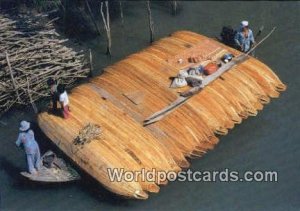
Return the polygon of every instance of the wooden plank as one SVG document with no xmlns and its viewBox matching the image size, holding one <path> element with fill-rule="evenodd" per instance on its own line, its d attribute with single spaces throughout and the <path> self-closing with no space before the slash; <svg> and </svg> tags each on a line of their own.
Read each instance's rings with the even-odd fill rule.
<svg viewBox="0 0 300 211">
<path fill-rule="evenodd" d="M 145 95 L 144 94 L 142 91 L 135 91 L 133 92 L 127 93 L 123 93 L 123 97 L 124 96 L 128 99 L 134 104 L 137 105 L 141 104 L 143 100 Z"/>
</svg>

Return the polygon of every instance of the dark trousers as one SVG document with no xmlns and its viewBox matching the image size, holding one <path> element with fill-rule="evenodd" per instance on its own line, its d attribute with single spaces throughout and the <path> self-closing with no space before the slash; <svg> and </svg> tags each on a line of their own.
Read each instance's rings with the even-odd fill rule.
<svg viewBox="0 0 300 211">
<path fill-rule="evenodd" d="M 53 110 L 57 110 L 57 106 L 59 99 L 59 97 L 57 93 L 55 93 L 51 95 L 52 104 L 53 106 Z"/>
</svg>

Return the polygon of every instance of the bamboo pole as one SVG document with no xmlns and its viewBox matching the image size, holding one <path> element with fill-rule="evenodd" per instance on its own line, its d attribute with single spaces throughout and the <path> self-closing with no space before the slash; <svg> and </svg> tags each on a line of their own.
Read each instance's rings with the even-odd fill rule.
<svg viewBox="0 0 300 211">
<path fill-rule="evenodd" d="M 30 101 L 30 102 L 35 113 L 36 115 L 38 112 L 38 110 L 34 102 L 33 101 L 30 91 L 30 86 L 29 81 L 27 76 L 26 75 L 27 87 L 27 91 Z"/>
<path fill-rule="evenodd" d="M 148 20 L 149 24 L 150 38 L 150 42 L 151 44 L 154 40 L 154 23 L 152 18 L 152 14 L 151 10 L 150 1 L 148 0 L 147 3 Z"/>
<path fill-rule="evenodd" d="M 98 22 L 96 22 L 94 17 L 89 3 L 88 0 L 85 0 L 88 10 L 90 14 L 91 19 L 93 23 L 94 24 L 96 29 L 99 34 L 100 35 L 101 35 L 101 31 L 97 23 Z"/>
<path fill-rule="evenodd" d="M 5 52 L 6 56 L 6 60 L 8 65 L 9 71 L 11 78 L 13 84 L 14 90 L 16 93 L 18 101 L 21 102 L 20 95 L 18 91 L 18 87 L 17 87 L 15 79 L 13 75 L 13 70 L 12 72 L 11 64 L 9 58 L 9 56 L 7 52 Z"/>
<path fill-rule="evenodd" d="M 90 77 L 94 76 L 93 75 L 93 61 L 92 52 L 90 48 L 89 51 L 89 58 L 90 62 L 89 60 L 90 64 Z"/>
<path fill-rule="evenodd" d="M 122 1 L 119 1 L 120 14 L 121 20 L 122 25 L 124 26 L 124 17 L 123 10 Z"/>
<path fill-rule="evenodd" d="M 107 50 L 106 54 L 111 55 L 111 38 L 110 23 L 110 19 L 109 10 L 108 1 L 105 1 L 106 13 L 107 14 L 104 14 L 103 9 L 103 2 L 101 2 L 101 6 L 100 9 L 102 18 L 104 25 L 105 31 L 106 29 L 107 41 Z"/>
</svg>

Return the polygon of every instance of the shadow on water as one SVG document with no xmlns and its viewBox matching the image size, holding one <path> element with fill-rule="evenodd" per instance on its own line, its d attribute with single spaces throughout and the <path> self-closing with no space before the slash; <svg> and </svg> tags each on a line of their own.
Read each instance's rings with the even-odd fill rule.
<svg viewBox="0 0 300 211">
<path fill-rule="evenodd" d="M 18 167 L 16 167 L 14 163 L 10 161 L 6 158 L 4 156 L 0 156 L 0 167 L 1 167 L 0 169 L 4 170 L 10 177 L 11 178 L 15 181 L 19 181 L 21 179 L 20 170 Z"/>
<path fill-rule="evenodd" d="M 79 184 L 81 190 L 98 201 L 101 202 L 107 203 L 113 205 L 127 205 L 129 201 L 128 200 L 130 199 L 123 198 L 109 191 L 102 186 L 93 178 L 89 175 L 84 172 L 80 171 L 79 172 L 81 176 L 81 180 L 79 181 L 78 182 L 78 186 Z"/>
</svg>

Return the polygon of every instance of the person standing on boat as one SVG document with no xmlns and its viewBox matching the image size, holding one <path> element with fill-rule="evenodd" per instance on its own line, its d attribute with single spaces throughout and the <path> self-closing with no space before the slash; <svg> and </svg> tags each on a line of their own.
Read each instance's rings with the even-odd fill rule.
<svg viewBox="0 0 300 211">
<path fill-rule="evenodd" d="M 53 113 L 54 112 L 58 111 L 57 110 L 57 104 L 59 100 L 59 96 L 57 90 L 57 84 L 55 80 L 51 78 L 47 81 L 47 83 L 50 89 L 50 93 L 52 104 Z"/>
<path fill-rule="evenodd" d="M 37 174 L 37 172 L 40 168 L 41 163 L 40 160 L 40 150 L 38 144 L 35 139 L 33 130 L 30 129 L 30 123 L 26 121 L 22 120 L 20 124 L 19 133 L 18 140 L 17 138 L 16 144 L 19 148 L 20 147 L 22 143 L 23 146 L 26 154 L 27 160 L 28 169 L 29 173 L 33 174 Z"/>
<path fill-rule="evenodd" d="M 68 95 L 66 91 L 64 86 L 60 84 L 58 87 L 59 99 L 60 105 L 61 103 L 62 114 L 64 119 L 68 119 L 70 116 L 69 100 Z"/>
<path fill-rule="evenodd" d="M 255 44 L 255 41 L 254 36 L 252 31 L 249 27 L 249 22 L 247 21 L 242 21 L 240 27 L 235 35 L 234 39 L 236 46 L 237 44 L 238 49 L 242 51 L 243 52 L 247 52 L 250 50 L 251 46 Z"/>
</svg>

